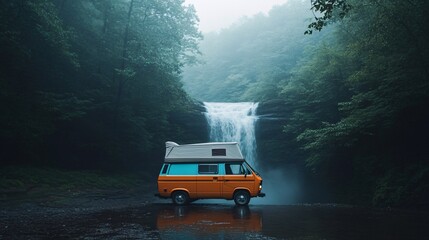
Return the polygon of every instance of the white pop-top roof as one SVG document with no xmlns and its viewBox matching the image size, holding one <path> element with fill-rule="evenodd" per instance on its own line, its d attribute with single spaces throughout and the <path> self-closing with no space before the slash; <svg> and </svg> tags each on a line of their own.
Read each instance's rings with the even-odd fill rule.
<svg viewBox="0 0 429 240">
<path fill-rule="evenodd" d="M 237 142 L 218 142 L 206 143 L 192 144 L 180 145 L 174 142 L 166 142 L 166 147 L 165 162 L 208 162 L 231 161 L 245 161 Z"/>
</svg>

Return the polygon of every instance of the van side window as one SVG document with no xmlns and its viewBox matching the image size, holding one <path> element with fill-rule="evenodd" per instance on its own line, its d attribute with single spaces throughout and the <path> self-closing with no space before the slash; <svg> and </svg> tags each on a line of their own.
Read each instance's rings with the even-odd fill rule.
<svg viewBox="0 0 429 240">
<path fill-rule="evenodd" d="M 197 173 L 197 164 L 191 163 L 180 163 L 176 164 L 170 164 L 168 171 L 167 169 L 168 175 L 196 175 Z"/>
<path fill-rule="evenodd" d="M 238 163 L 236 164 L 225 164 L 225 173 L 228 175 L 239 175 L 247 173 L 246 169 L 240 164 Z"/>
<path fill-rule="evenodd" d="M 165 164 L 162 170 L 162 174 L 166 174 L 169 166 L 168 164 Z"/>
<path fill-rule="evenodd" d="M 199 164 L 198 167 L 198 173 L 201 174 L 218 174 L 218 165 L 216 164 Z"/>
</svg>

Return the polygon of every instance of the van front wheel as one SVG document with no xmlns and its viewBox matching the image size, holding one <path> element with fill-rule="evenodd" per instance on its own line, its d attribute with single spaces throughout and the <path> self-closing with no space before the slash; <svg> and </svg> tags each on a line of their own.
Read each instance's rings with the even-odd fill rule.
<svg viewBox="0 0 429 240">
<path fill-rule="evenodd" d="M 234 195 L 234 200 L 235 204 L 239 206 L 243 206 L 248 204 L 250 200 L 250 195 L 247 191 L 243 190 L 238 190 Z"/>
<path fill-rule="evenodd" d="M 177 191 L 172 194 L 172 200 L 174 204 L 179 205 L 185 205 L 189 202 L 189 198 L 188 194 L 184 191 Z"/>
</svg>

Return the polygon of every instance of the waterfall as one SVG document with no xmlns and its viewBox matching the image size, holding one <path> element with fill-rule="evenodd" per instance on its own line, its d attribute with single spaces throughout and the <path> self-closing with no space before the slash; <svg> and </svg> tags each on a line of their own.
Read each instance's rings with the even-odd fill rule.
<svg viewBox="0 0 429 240">
<path fill-rule="evenodd" d="M 231 103 L 221 103 L 205 102 L 204 104 L 207 112 L 205 113 L 210 129 L 210 141 L 215 142 L 238 142 L 244 157 L 252 166 L 256 167 L 256 149 L 255 128 L 255 124 L 257 120 L 256 111 L 258 103 L 247 102 Z"/>
</svg>

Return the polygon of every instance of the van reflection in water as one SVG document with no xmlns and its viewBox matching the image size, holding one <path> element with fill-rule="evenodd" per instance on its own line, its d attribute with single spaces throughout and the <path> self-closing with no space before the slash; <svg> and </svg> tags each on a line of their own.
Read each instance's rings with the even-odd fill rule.
<svg viewBox="0 0 429 240">
<path fill-rule="evenodd" d="M 248 206 L 233 206 L 235 207 L 225 206 L 190 205 L 188 206 L 169 206 L 159 211 L 157 217 L 157 227 L 162 238 L 169 239 L 202 239 L 208 235 L 212 238 L 215 237 L 221 239 L 238 239 L 259 236 L 262 230 L 262 220 L 261 213 L 256 211 L 251 211 Z"/>
</svg>

